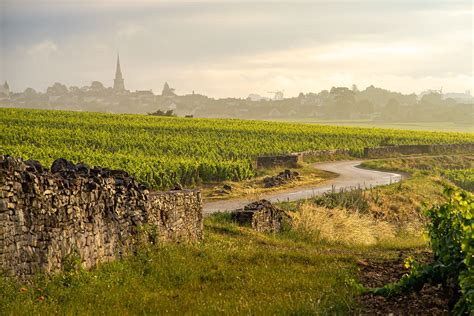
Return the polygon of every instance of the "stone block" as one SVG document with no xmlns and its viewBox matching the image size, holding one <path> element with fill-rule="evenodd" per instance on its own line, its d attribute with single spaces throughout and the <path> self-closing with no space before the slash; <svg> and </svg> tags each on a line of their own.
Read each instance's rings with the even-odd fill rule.
<svg viewBox="0 0 474 316">
<path fill-rule="evenodd" d="M 247 205 L 242 209 L 236 210 L 231 213 L 231 218 L 240 225 L 248 225 L 257 231 L 271 233 L 276 233 L 282 230 L 285 222 L 290 220 L 289 216 L 282 210 L 276 207 L 266 200 L 259 200 Z"/>
</svg>

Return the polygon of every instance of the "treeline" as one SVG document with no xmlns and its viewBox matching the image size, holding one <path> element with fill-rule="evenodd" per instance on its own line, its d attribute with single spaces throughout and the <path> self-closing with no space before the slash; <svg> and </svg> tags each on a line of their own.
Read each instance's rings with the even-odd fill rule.
<svg viewBox="0 0 474 316">
<path fill-rule="evenodd" d="M 360 91 L 355 85 L 350 88 L 344 87 L 335 87 L 315 93 L 300 93 L 297 97 L 283 98 L 279 95 L 278 100 L 265 98 L 255 95 L 248 98 L 229 98 L 215 99 L 199 94 L 178 95 L 166 83 L 161 94 L 156 96 L 151 90 L 130 92 L 124 91 L 118 93 L 111 88 L 106 88 L 99 82 L 94 82 L 88 87 L 69 87 L 56 83 L 47 89 L 46 93 L 41 93 L 29 88 L 22 93 L 11 93 L 7 96 L 0 95 L 0 107 L 11 107 L 121 113 L 135 113 L 139 114 L 152 113 L 159 115 L 170 113 L 182 116 L 217 118 L 266 119 L 301 119 L 328 120 L 359 120 L 405 122 L 445 122 L 470 123 L 474 122 L 474 98 L 462 93 L 456 100 L 435 90 L 422 95 L 404 94 L 372 86 Z"/>
<path fill-rule="evenodd" d="M 430 92 L 420 97 L 415 94 L 407 95 L 371 86 L 361 91 L 354 86 L 350 89 L 346 87 L 336 87 L 316 93 L 300 93 L 298 97 L 275 100 L 264 99 L 257 101 L 253 101 L 249 98 L 245 99 L 214 99 L 199 95 L 176 96 L 161 99 L 157 108 L 164 109 L 173 108 L 178 115 L 192 114 L 198 117 L 217 117 L 250 119 L 295 118 L 310 118 L 332 120 L 349 120 L 359 119 L 379 121 L 393 121 L 444 122 L 448 121 L 470 123 L 473 119 L 474 102 L 447 98 L 439 92 Z"/>
</svg>

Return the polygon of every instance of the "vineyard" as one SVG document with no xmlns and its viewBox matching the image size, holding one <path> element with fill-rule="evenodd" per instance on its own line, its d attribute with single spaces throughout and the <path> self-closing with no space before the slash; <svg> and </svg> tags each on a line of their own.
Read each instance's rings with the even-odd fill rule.
<svg viewBox="0 0 474 316">
<path fill-rule="evenodd" d="M 474 168 L 469 168 L 471 169 L 451 170 L 444 170 L 443 173 L 444 176 L 460 187 L 471 192 L 474 192 Z"/>
<path fill-rule="evenodd" d="M 446 187 L 445 194 L 449 197 L 449 201 L 441 205 L 436 205 L 426 211 L 426 215 L 431 219 L 428 228 L 431 246 L 434 256 L 434 262 L 429 264 L 419 264 L 411 258 L 407 258 L 406 265 L 412 271 L 402 277 L 400 281 L 372 291 L 376 294 L 387 296 L 391 296 L 405 292 L 420 291 L 425 283 L 442 284 L 446 291 L 450 291 L 455 315 L 472 315 L 474 311 L 474 206 L 471 194 Z"/>
<path fill-rule="evenodd" d="M 365 146 L 378 146 L 382 144 L 425 144 L 474 142 L 474 135 L 466 133 L 418 132 L 387 129 L 379 129 L 329 126 L 221 119 L 194 119 L 137 115 L 118 115 L 99 113 L 90 113 L 17 109 L 1 108 L 0 113 L 0 153 L 23 158 L 39 160 L 43 164 L 50 165 L 55 158 L 62 157 L 77 162 L 125 170 L 149 186 L 162 189 L 170 187 L 177 183 L 191 186 L 202 181 L 227 180 L 240 180 L 252 177 L 254 173 L 252 160 L 259 155 L 281 154 L 299 151 L 342 148 L 351 150 L 356 155 L 361 155 Z"/>
</svg>

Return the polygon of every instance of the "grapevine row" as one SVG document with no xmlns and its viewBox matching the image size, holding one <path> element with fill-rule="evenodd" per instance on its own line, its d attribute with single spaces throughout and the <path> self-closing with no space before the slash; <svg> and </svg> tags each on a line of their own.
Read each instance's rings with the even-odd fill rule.
<svg viewBox="0 0 474 316">
<path fill-rule="evenodd" d="M 390 129 L 378 129 L 283 123 L 260 121 L 248 121 L 228 119 L 193 119 L 95 113 L 1 108 L 0 113 L 0 153 L 30 159 L 35 159 L 48 166 L 56 158 L 61 157 L 77 162 L 125 170 L 152 187 L 164 189 L 172 186 L 177 182 L 187 185 L 193 185 L 201 181 L 242 180 L 254 176 L 252 161 L 259 155 L 281 154 L 299 151 L 344 148 L 361 154 L 364 146 L 375 146 L 389 142 L 395 144 L 425 144 L 474 142 L 474 135 L 458 133 L 424 132 L 403 131 Z"/>
</svg>

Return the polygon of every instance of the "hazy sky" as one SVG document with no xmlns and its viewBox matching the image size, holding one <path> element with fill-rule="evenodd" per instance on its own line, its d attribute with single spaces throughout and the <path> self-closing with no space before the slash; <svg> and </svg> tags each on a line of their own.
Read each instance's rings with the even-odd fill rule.
<svg viewBox="0 0 474 316">
<path fill-rule="evenodd" d="M 126 88 L 133 90 L 153 89 L 154 93 L 160 93 L 165 80 L 181 94 L 195 92 L 217 97 L 233 96 L 246 97 L 250 92 L 269 96 L 266 91 L 284 90 L 287 97 L 301 92 L 318 91 L 336 86 L 349 86 L 354 83 L 363 88 L 371 84 L 408 93 L 441 88 L 445 91 L 457 91 L 474 90 L 473 75 L 473 11 L 471 1 L 380 0 L 312 1 L 183 1 L 128 1 L 108 0 L 82 1 L 0 0 L 0 81 L 8 80 L 13 91 L 22 91 L 29 86 L 42 91 L 55 82 L 78 86 L 88 85 L 95 79 L 112 86 L 117 51 L 120 55 Z"/>
</svg>

